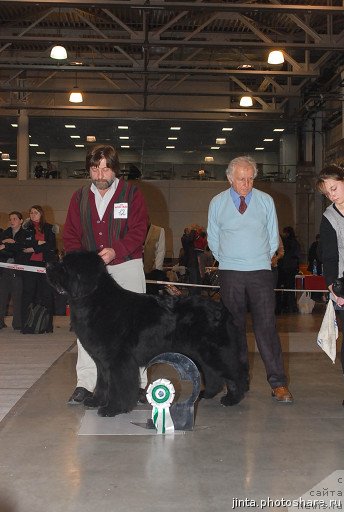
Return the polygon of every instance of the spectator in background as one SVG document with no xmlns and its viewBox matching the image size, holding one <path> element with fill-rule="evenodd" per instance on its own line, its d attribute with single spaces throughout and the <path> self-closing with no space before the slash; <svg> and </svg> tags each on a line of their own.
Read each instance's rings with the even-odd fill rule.
<svg viewBox="0 0 344 512">
<path fill-rule="evenodd" d="M 196 230 L 186 227 L 182 236 L 181 239 L 184 254 L 183 256 L 184 264 L 187 269 L 189 277 L 189 282 L 193 284 L 201 284 L 201 278 L 197 256 L 194 244 L 197 234 Z M 195 287 L 190 287 L 190 295 L 196 295 L 201 293 L 201 288 Z"/>
<path fill-rule="evenodd" d="M 207 246 L 207 239 L 205 229 L 201 227 L 197 226 L 197 229 L 195 226 L 196 234 L 194 242 L 194 246 L 198 263 L 199 270 L 201 282 L 203 282 L 205 275 L 205 257 L 204 252 Z"/>
<path fill-rule="evenodd" d="M 278 288 L 295 289 L 295 276 L 299 270 L 299 265 L 301 250 L 300 245 L 296 237 L 294 229 L 290 226 L 283 227 L 282 237 L 284 248 L 284 255 L 282 259 L 280 259 L 278 269 Z M 282 296 L 282 302 L 280 305 L 281 312 L 289 313 L 298 312 L 296 300 L 295 292 L 284 292 Z"/>
<path fill-rule="evenodd" d="M 10 296 L 12 298 L 13 312 L 12 326 L 14 330 L 20 330 L 22 325 L 21 315 L 22 287 L 22 272 L 10 269 L 0 268 L 0 329 L 6 327 L 4 320 L 8 302 Z M 25 234 L 22 228 L 23 218 L 21 213 L 17 211 L 12 211 L 9 215 L 9 219 L 10 227 L 0 234 L 0 261 L 11 263 L 21 263 L 20 256 L 25 246 Z"/>
<path fill-rule="evenodd" d="M 34 170 L 34 177 L 37 179 L 39 179 L 43 177 L 44 175 L 44 169 L 42 165 L 41 166 L 41 162 L 37 162 L 37 163 Z"/>
<path fill-rule="evenodd" d="M 162 227 L 154 225 L 149 222 L 147 233 L 144 245 L 144 270 L 146 279 L 153 280 L 166 281 L 167 279 L 166 273 L 163 271 L 163 267 L 166 249 L 165 246 L 165 231 Z M 160 287 L 154 284 L 148 284 L 146 286 L 146 292 L 149 294 L 158 294 Z"/>
<path fill-rule="evenodd" d="M 23 226 L 25 233 L 25 240 L 26 247 L 22 251 L 26 256 L 26 265 L 41 267 L 45 267 L 47 263 L 56 260 L 56 227 L 46 222 L 43 208 L 39 205 L 33 205 L 30 209 L 29 216 L 29 220 L 24 222 Z M 54 301 L 53 290 L 47 280 L 45 273 L 29 272 L 23 272 L 22 317 L 22 328 L 21 332 L 25 334 L 32 331 L 27 331 L 26 327 L 26 323 L 28 319 L 29 304 L 40 304 L 46 307 L 49 317 L 49 321 L 45 332 L 53 332 L 53 323 Z"/>
<path fill-rule="evenodd" d="M 316 240 L 312 243 L 309 249 L 308 256 L 308 271 L 314 273 L 316 267 L 316 274 L 318 275 L 322 275 L 322 264 L 319 253 L 319 248 L 320 234 L 316 234 Z"/>
</svg>

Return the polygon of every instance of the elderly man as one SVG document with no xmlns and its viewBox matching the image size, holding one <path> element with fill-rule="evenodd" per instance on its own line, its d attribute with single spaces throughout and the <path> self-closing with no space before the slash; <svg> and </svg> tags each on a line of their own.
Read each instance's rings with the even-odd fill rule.
<svg viewBox="0 0 344 512">
<path fill-rule="evenodd" d="M 257 345 L 266 369 L 267 379 L 272 389 L 272 396 L 279 402 L 292 404 L 293 398 L 287 387 L 287 381 L 284 369 L 281 346 L 275 323 L 275 302 L 271 259 L 278 247 L 279 237 L 276 211 L 273 199 L 267 194 L 252 187 L 257 173 L 256 162 L 249 157 L 237 157 L 229 163 L 226 174 L 231 187 L 213 198 L 209 206 L 208 221 L 208 244 L 219 264 L 220 291 L 223 302 L 233 316 L 233 320 L 238 329 L 241 340 L 241 360 L 248 365 L 248 354 L 246 332 L 247 300 L 253 320 L 253 327 Z"/>
</svg>

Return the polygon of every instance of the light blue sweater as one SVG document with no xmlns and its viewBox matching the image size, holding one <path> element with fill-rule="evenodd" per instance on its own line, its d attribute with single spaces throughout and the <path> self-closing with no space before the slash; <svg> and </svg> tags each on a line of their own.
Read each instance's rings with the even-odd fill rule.
<svg viewBox="0 0 344 512">
<path fill-rule="evenodd" d="M 233 201 L 229 189 L 219 194 L 212 199 L 209 206 L 207 234 L 208 244 L 214 256 L 219 263 L 219 269 L 224 270 L 252 271 L 256 270 L 271 269 L 271 258 L 277 249 L 279 242 L 278 222 L 274 202 L 271 196 L 263 192 L 253 188 L 251 200 L 244 214 L 240 214 Z"/>
</svg>

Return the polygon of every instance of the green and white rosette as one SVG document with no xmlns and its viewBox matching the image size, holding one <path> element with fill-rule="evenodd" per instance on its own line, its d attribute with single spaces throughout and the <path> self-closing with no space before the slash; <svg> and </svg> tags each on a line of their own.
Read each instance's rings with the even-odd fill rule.
<svg viewBox="0 0 344 512">
<path fill-rule="evenodd" d="M 174 432 L 174 425 L 169 410 L 175 395 L 175 391 L 174 387 L 170 381 L 166 379 L 158 379 L 149 385 L 146 394 L 147 400 L 152 406 L 152 419 L 158 434 L 170 433 Z"/>
</svg>

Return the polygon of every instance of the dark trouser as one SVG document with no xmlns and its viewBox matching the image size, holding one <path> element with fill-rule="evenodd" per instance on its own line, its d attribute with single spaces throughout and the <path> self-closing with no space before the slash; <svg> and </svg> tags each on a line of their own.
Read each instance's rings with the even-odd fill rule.
<svg viewBox="0 0 344 512">
<path fill-rule="evenodd" d="M 343 373 L 344 375 L 344 343 L 343 339 L 344 333 L 344 311 L 335 310 L 340 319 L 341 323 L 342 336 L 341 353 L 341 364 Z M 329 300 L 331 300 L 330 298 Z"/>
<path fill-rule="evenodd" d="M 277 301 L 277 310 L 287 312 L 296 312 L 298 311 L 296 299 L 295 292 L 278 292 Z M 285 269 L 279 269 L 279 274 L 278 279 L 277 288 L 295 289 L 295 276 L 297 272 L 297 268 L 284 270 Z"/>
<path fill-rule="evenodd" d="M 259 351 L 265 366 L 268 381 L 272 388 L 286 385 L 287 380 L 285 375 L 280 340 L 276 329 L 275 316 L 275 299 L 273 285 L 273 275 L 270 270 L 248 271 L 219 270 L 221 298 L 223 302 L 232 315 L 234 323 L 239 330 L 241 359 L 243 363 L 248 365 L 248 352 L 246 334 L 247 301 L 252 316 L 254 333 Z"/>
<path fill-rule="evenodd" d="M 14 329 L 21 329 L 21 311 L 22 289 L 22 273 L 8 269 L 2 268 L 0 271 L 0 320 L 2 320 L 6 314 L 8 301 L 10 296 L 12 297 L 13 311 L 13 316 L 12 325 Z"/>
<path fill-rule="evenodd" d="M 22 306 L 22 327 L 24 328 L 28 315 L 28 308 L 30 303 L 43 305 L 47 308 L 49 315 L 49 323 L 48 328 L 52 328 L 53 310 L 54 307 L 53 290 L 48 282 L 45 274 L 30 272 L 23 272 L 23 283 Z"/>
</svg>

